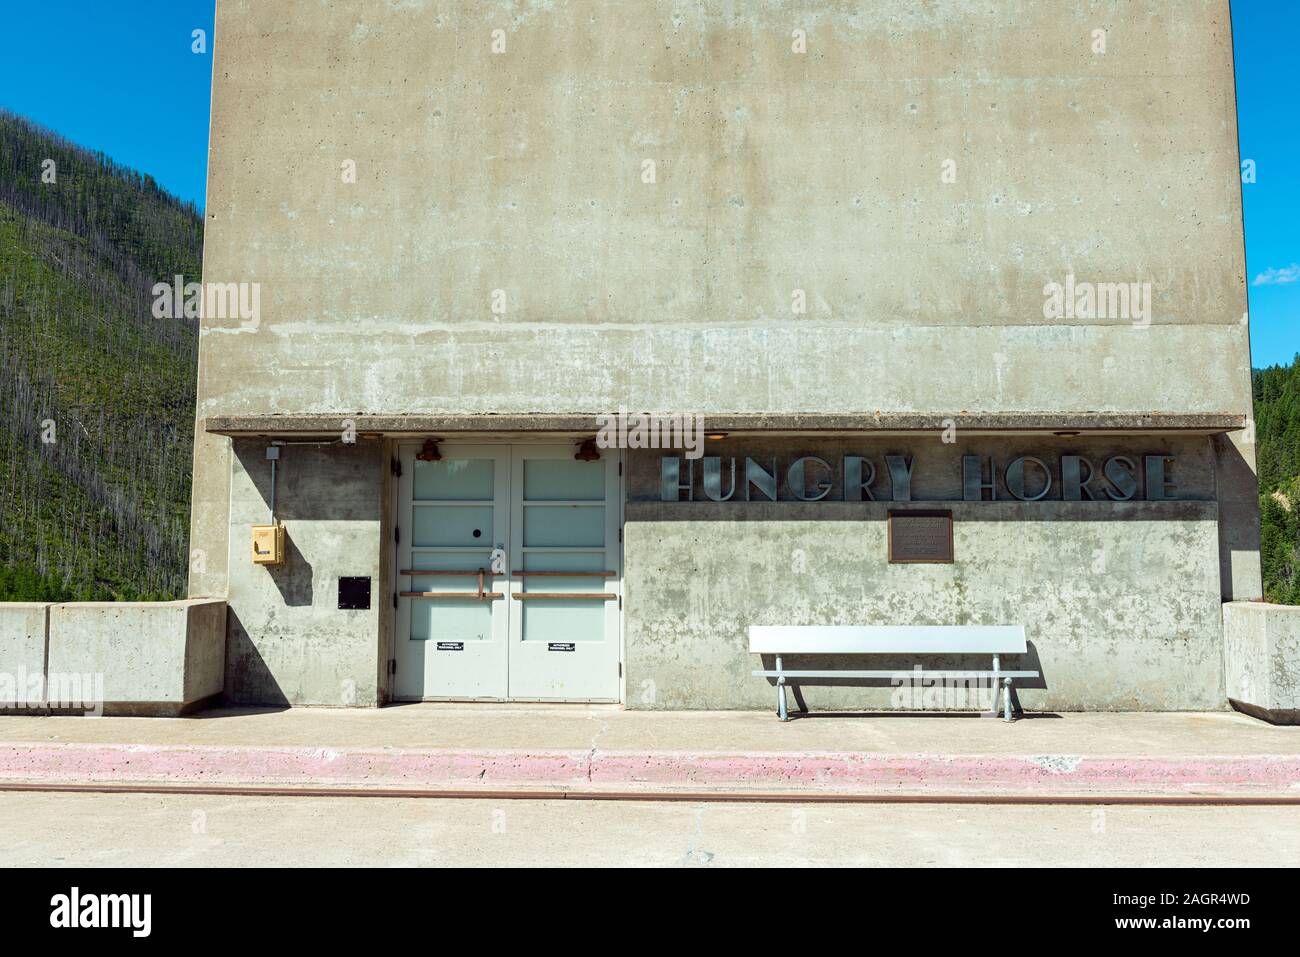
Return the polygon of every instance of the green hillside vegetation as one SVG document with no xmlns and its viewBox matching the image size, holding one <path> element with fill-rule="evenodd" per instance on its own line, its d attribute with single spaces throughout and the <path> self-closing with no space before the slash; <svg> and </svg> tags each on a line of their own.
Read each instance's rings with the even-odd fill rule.
<svg viewBox="0 0 1300 957">
<path fill-rule="evenodd" d="M 1289 366 L 1277 366 L 1255 371 L 1253 377 L 1254 408 L 1260 488 L 1261 550 L 1265 596 L 1270 601 L 1288 604 L 1300 604 L 1300 562 L 1296 559 L 1300 546 L 1300 359 L 1299 355 Z"/>
<path fill-rule="evenodd" d="M 194 320 L 153 318 L 151 286 L 178 274 L 199 279 L 203 221 L 195 208 L 166 194 L 152 180 L 0 110 L 0 600 L 137 600 L 181 597 L 185 588 L 197 334 Z M 42 183 L 43 162 L 54 160 L 56 182 Z"/>
</svg>

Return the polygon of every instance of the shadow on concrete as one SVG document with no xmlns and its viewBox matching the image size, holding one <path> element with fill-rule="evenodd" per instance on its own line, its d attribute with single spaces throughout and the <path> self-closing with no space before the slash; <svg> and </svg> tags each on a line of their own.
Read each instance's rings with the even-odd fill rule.
<svg viewBox="0 0 1300 957">
<path fill-rule="evenodd" d="M 289 705 L 271 706 L 231 706 L 219 704 L 200 711 L 187 714 L 186 717 L 197 719 L 217 719 L 256 715 L 261 714 L 275 714 L 293 710 Z"/>
<path fill-rule="evenodd" d="M 296 545 L 287 525 L 285 531 L 285 560 L 280 566 L 271 565 L 265 566 L 285 605 L 289 607 L 310 606 L 313 600 L 313 568 Z"/>
<path fill-rule="evenodd" d="M 281 710 L 286 709 L 290 703 L 255 644 L 250 637 L 233 608 L 228 610 L 227 625 L 227 648 L 224 699 L 229 705 L 270 707 Z"/>
<path fill-rule="evenodd" d="M 927 718 L 940 719 L 969 719 L 1002 720 L 1000 714 L 971 711 L 838 711 L 831 710 L 817 711 L 792 710 L 788 712 L 789 720 L 815 719 L 820 718 L 855 719 Z M 1028 713 L 1013 709 L 1016 720 L 1051 719 L 1061 719 L 1062 715 L 1052 712 L 1042 712 Z"/>
</svg>

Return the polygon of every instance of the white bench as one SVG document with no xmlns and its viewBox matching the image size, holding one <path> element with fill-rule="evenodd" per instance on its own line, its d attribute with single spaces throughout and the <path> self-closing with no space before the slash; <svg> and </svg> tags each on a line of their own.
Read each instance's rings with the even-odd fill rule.
<svg viewBox="0 0 1300 957">
<path fill-rule="evenodd" d="M 942 654 L 989 654 L 992 659 L 992 668 L 986 671 L 934 670 L 919 672 L 924 677 L 947 678 L 989 678 L 994 690 L 994 714 L 997 710 L 997 695 L 1000 690 L 1004 701 L 1004 720 L 1012 721 L 1011 704 L 1012 678 L 1038 678 L 1038 671 L 1006 671 L 1000 667 L 1000 655 L 1027 653 L 1023 626 L 943 626 L 752 626 L 748 628 L 750 653 L 775 655 L 775 670 L 756 670 L 751 673 L 758 677 L 775 678 L 778 697 L 778 715 L 782 721 L 788 720 L 785 691 L 786 684 L 798 685 L 807 678 L 887 678 L 914 677 L 918 671 L 880 670 L 786 670 L 783 664 L 784 655 L 853 655 L 876 654 L 909 655 Z"/>
</svg>

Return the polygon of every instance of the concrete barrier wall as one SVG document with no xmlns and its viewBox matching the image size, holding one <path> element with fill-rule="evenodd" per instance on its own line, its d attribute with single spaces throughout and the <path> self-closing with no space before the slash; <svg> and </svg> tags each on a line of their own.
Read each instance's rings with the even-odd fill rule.
<svg viewBox="0 0 1300 957">
<path fill-rule="evenodd" d="M 217 698 L 223 691 L 226 605 L 224 599 L 193 599 L 169 602 L 115 603 L 0 603 L 0 706 L 20 710 L 54 710 L 117 714 L 179 714 Z"/>
<path fill-rule="evenodd" d="M 43 699 L 44 672 L 48 633 L 49 603 L 0 603 L 0 707 L 21 705 L 35 698 L 38 702 Z"/>
<path fill-rule="evenodd" d="M 1227 697 L 1232 705 L 1243 712 L 1279 724 L 1300 724 L 1300 607 L 1256 602 L 1232 602 L 1223 605 L 1225 670 Z"/>
</svg>

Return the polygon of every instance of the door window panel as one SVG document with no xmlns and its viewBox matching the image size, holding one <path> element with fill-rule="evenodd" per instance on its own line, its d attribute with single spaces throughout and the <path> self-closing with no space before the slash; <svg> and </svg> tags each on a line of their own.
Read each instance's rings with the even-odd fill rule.
<svg viewBox="0 0 1300 957">
<path fill-rule="evenodd" d="M 455 599 L 411 599 L 411 641 L 449 641 L 462 642 L 491 640 L 492 622 L 491 602 L 470 598 L 465 600 Z"/>
<path fill-rule="evenodd" d="M 523 601 L 522 639 L 527 642 L 543 641 L 548 642 L 597 642 L 604 639 L 605 610 L 603 601 L 575 599 L 570 600 Z"/>
<path fill-rule="evenodd" d="M 445 546 L 471 546 L 491 543 L 493 532 L 493 506 L 414 504 L 413 509 L 412 547 Z"/>
<path fill-rule="evenodd" d="M 439 461 L 427 462 L 416 459 L 414 463 L 413 494 L 415 500 L 491 501 L 494 496 L 494 462 L 490 459 L 446 459 Z"/>
<path fill-rule="evenodd" d="M 467 549 L 443 550 L 414 549 L 412 555 L 412 569 L 443 571 L 464 569 L 477 571 L 480 567 L 487 570 L 490 578 L 490 564 L 491 554 L 489 550 Z M 459 576 L 435 576 L 447 582 L 459 580 Z M 423 590 L 452 590 L 449 588 L 428 588 Z"/>
<path fill-rule="evenodd" d="M 551 546 L 589 547 L 604 545 L 605 529 L 605 510 L 603 505 L 594 506 L 578 505 L 532 505 L 524 505 L 523 547 Z"/>
<path fill-rule="evenodd" d="M 605 550 L 580 551 L 557 551 L 535 550 L 527 553 L 524 557 L 524 571 L 604 571 L 608 570 Z"/>
<path fill-rule="evenodd" d="M 605 501 L 605 467 L 603 461 L 587 462 L 575 460 L 551 459 L 527 459 L 523 464 L 524 484 L 523 495 L 525 501 L 544 501 L 553 500 L 576 501 Z"/>
</svg>

